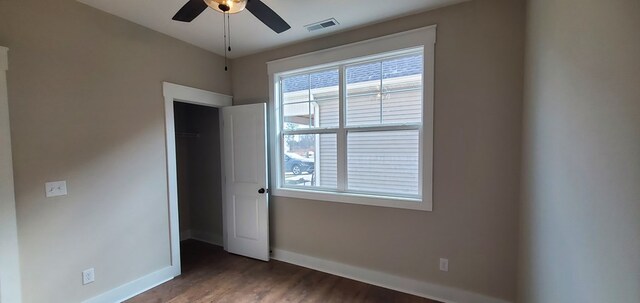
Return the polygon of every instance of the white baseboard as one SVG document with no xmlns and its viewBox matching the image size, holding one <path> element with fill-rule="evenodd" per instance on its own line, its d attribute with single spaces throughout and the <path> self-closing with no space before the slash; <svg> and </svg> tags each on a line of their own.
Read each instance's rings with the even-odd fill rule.
<svg viewBox="0 0 640 303">
<path fill-rule="evenodd" d="M 223 246 L 223 236 L 208 232 L 196 230 L 188 230 L 180 233 L 180 240 L 183 241 L 189 239 L 197 240 L 203 242 L 219 246 Z"/>
<path fill-rule="evenodd" d="M 439 285 L 413 279 L 398 276 L 391 274 L 364 268 L 349 265 L 283 250 L 277 249 L 272 249 L 273 252 L 271 258 L 277 260 L 316 270 L 374 285 L 410 294 L 447 303 L 511 303 L 511 302 L 451 287 Z"/>
<path fill-rule="evenodd" d="M 179 274 L 174 266 L 170 266 L 120 286 L 83 302 L 84 303 L 112 303 L 124 301 L 172 279 Z"/>
<path fill-rule="evenodd" d="M 121 302 L 172 279 L 176 276 L 180 274 L 178 266 L 170 266 L 133 281 L 113 289 L 83 302 L 84 303 L 108 303 Z M 223 242 L 222 236 L 211 233 L 195 230 L 188 230 L 180 232 L 180 240 L 193 239 L 215 245 L 222 246 Z"/>
</svg>

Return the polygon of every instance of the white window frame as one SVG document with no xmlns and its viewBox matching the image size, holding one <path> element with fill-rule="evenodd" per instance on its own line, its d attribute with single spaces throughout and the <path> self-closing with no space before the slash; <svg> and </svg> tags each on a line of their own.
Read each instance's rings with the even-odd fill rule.
<svg viewBox="0 0 640 303">
<path fill-rule="evenodd" d="M 268 62 L 270 96 L 269 109 L 269 143 L 271 174 L 271 193 L 276 196 L 387 207 L 431 211 L 433 207 L 432 195 L 433 183 L 433 137 L 434 69 L 436 34 L 436 25 L 416 29 L 319 51 Z M 387 196 L 383 194 L 363 194 L 335 191 L 317 190 L 312 187 L 285 187 L 280 177 L 282 173 L 282 146 L 280 142 L 281 120 L 279 98 L 279 79 L 282 74 L 290 75 L 311 70 L 320 70 L 332 67 L 340 67 L 340 90 L 341 100 L 344 100 L 342 67 L 364 59 L 371 60 L 381 59 L 404 52 L 415 52 L 418 48 L 422 49 L 424 61 L 423 66 L 423 104 L 422 123 L 420 129 L 420 154 L 419 189 L 421 198 Z M 354 129 L 345 127 L 344 102 L 340 110 L 340 126 L 337 133 L 337 140 L 346 142 L 346 129 Z M 345 157 L 344 144 L 338 144 L 338 170 L 346 169 Z M 344 182 L 345 173 L 338 173 L 338 189 Z M 400 129 L 412 128 L 412 125 L 398 125 Z M 386 130 L 391 127 L 385 126 L 380 128 Z M 374 130 L 371 126 L 365 130 Z M 305 132 L 310 130 L 300 130 Z"/>
</svg>

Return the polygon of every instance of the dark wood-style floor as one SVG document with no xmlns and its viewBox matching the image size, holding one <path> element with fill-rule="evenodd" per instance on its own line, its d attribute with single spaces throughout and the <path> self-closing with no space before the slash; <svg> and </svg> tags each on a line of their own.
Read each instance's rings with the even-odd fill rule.
<svg viewBox="0 0 640 303">
<path fill-rule="evenodd" d="M 183 303 L 212 302 L 263 302 L 267 303 L 278 302 L 407 302 L 438 303 L 434 301 L 328 274 L 278 261 L 263 262 L 227 253 L 220 247 L 191 240 L 181 243 L 182 265 L 182 275 L 170 281 L 126 301 L 128 303 L 143 303 L 160 302 Z"/>
</svg>

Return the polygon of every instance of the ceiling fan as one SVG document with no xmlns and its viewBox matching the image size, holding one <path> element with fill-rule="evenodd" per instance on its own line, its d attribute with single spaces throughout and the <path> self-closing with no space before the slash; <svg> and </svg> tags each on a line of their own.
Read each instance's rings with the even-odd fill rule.
<svg viewBox="0 0 640 303">
<path fill-rule="evenodd" d="M 278 34 L 284 32 L 292 27 L 279 16 L 279 15 L 260 0 L 189 0 L 174 16 L 172 19 L 177 21 L 190 22 L 197 17 L 208 7 L 225 14 L 234 14 L 246 9 L 266 25 Z"/>
</svg>

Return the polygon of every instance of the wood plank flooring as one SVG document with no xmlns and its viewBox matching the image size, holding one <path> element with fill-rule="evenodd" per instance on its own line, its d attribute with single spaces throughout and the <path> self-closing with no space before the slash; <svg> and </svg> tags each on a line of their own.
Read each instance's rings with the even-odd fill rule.
<svg viewBox="0 0 640 303">
<path fill-rule="evenodd" d="M 157 303 L 161 302 L 182 303 L 226 302 L 262 302 L 266 303 L 283 302 L 367 302 L 438 303 L 438 302 L 363 283 L 278 261 L 263 262 L 227 253 L 220 247 L 188 239 L 181 244 L 182 264 L 183 275 L 126 301 L 128 303 Z"/>
</svg>

